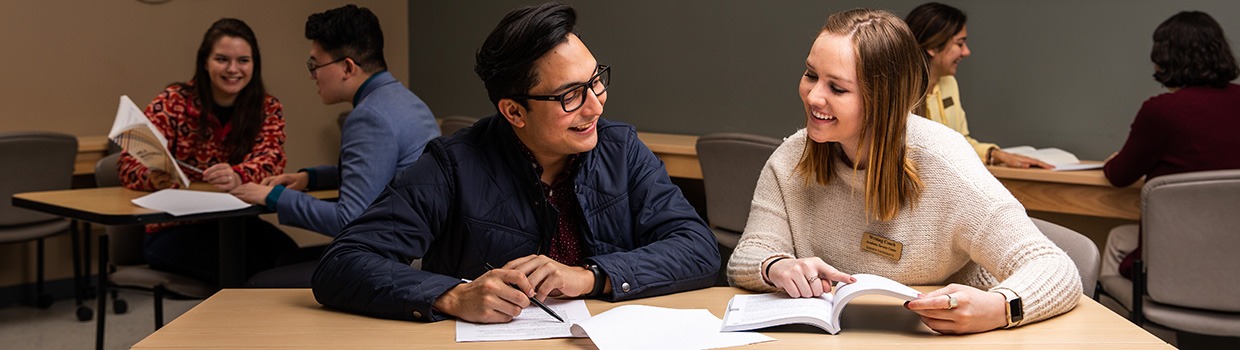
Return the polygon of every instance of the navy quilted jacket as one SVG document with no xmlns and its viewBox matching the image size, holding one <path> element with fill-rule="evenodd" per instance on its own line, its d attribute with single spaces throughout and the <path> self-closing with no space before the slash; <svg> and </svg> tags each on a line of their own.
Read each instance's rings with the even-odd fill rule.
<svg viewBox="0 0 1240 350">
<path fill-rule="evenodd" d="M 377 317 L 437 322 L 448 317 L 431 309 L 435 299 L 465 279 L 473 279 L 484 273 L 487 262 L 499 267 L 511 260 L 531 254 L 547 254 L 559 213 L 547 202 L 533 169 L 520 152 L 510 125 L 503 117 L 491 116 L 456 134 L 431 141 L 418 161 L 397 175 L 371 206 L 340 233 L 320 261 L 312 282 L 315 297 L 322 305 Z M 662 163 L 638 138 L 633 126 L 599 119 L 597 147 L 584 155 L 574 182 L 587 227 L 583 228 L 587 260 L 599 265 L 612 282 L 614 293 L 606 298 L 617 301 L 702 288 L 713 285 L 720 260 L 714 236 L 668 176 Z M 422 258 L 422 271 L 409 268 L 411 260 Z"/>
</svg>

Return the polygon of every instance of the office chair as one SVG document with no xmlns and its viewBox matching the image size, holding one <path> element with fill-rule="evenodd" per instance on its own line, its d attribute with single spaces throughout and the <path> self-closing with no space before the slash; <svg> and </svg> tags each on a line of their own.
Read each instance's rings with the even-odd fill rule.
<svg viewBox="0 0 1240 350">
<path fill-rule="evenodd" d="M 1240 170 L 1219 170 L 1159 176 L 1146 182 L 1142 190 L 1141 257 L 1133 263 L 1132 280 L 1117 276 L 1105 276 L 1099 281 L 1101 298 L 1104 304 L 1119 305 L 1128 312 L 1132 321 L 1140 326 L 1151 326 L 1214 336 L 1234 337 L 1240 333 L 1240 300 L 1234 296 L 1240 284 L 1240 236 Z M 1111 231 L 1138 230 L 1135 225 L 1125 225 Z"/>
<path fill-rule="evenodd" d="M 139 225 L 131 226 L 110 226 L 106 228 L 107 236 L 100 240 L 101 250 L 106 246 L 110 255 L 107 280 L 109 287 L 116 287 L 149 291 L 153 292 L 155 311 L 155 330 L 163 326 L 163 297 L 169 293 L 184 297 L 202 299 L 210 296 L 219 289 L 212 284 L 177 274 L 152 269 L 145 263 L 143 254 L 145 233 L 144 227 Z M 120 153 L 116 153 L 100 159 L 96 165 L 96 182 L 99 187 L 121 186 L 117 167 Z M 115 288 L 109 288 L 114 310 L 118 315 L 127 312 L 127 303 L 119 297 Z M 101 338 L 103 328 L 102 317 L 99 328 Z"/>
<path fill-rule="evenodd" d="M 764 136 L 736 133 L 703 134 L 696 143 L 697 156 L 702 170 L 707 209 L 708 221 L 720 247 L 721 257 L 718 285 L 726 285 L 726 266 L 732 250 L 736 247 L 747 222 L 756 183 L 767 160 L 783 141 L 779 139 Z"/>
<path fill-rule="evenodd" d="M 455 115 L 443 118 L 440 123 L 441 132 L 442 136 L 450 136 L 460 130 L 471 126 L 480 119 L 468 116 Z"/>
<path fill-rule="evenodd" d="M 1040 231 L 1071 258 L 1077 267 L 1081 280 L 1084 294 L 1092 298 L 1096 296 L 1095 292 L 1101 258 L 1099 250 L 1092 240 L 1083 235 L 1065 227 L 1036 218 L 1031 218 Z"/>
<path fill-rule="evenodd" d="M 52 296 L 44 291 L 45 259 L 45 238 L 71 231 L 71 221 L 59 217 L 13 207 L 11 197 L 16 193 L 56 190 L 66 190 L 71 187 L 74 165 L 78 150 L 76 137 L 58 133 L 30 131 L 0 133 L 0 178 L 0 223 L 0 244 L 36 241 L 36 305 L 43 309 L 49 308 L 54 301 Z M 80 306 L 82 302 L 82 275 L 79 268 L 80 254 L 75 248 L 73 254 L 75 264 L 74 280 Z"/>
</svg>

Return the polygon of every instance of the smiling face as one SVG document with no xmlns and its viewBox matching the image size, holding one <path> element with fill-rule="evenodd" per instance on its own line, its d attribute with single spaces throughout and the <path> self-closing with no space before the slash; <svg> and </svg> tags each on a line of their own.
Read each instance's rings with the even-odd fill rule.
<svg viewBox="0 0 1240 350">
<path fill-rule="evenodd" d="M 253 61 L 251 47 L 244 39 L 231 36 L 222 36 L 213 46 L 211 53 L 207 58 L 206 69 L 210 76 L 214 101 L 221 106 L 231 106 L 242 89 L 249 84 L 253 70 Z"/>
<path fill-rule="evenodd" d="M 565 112 L 559 101 L 527 100 L 528 109 L 509 99 L 501 100 L 501 109 L 515 129 L 517 135 L 545 166 L 547 160 L 558 160 L 568 155 L 591 151 L 597 144 L 597 123 L 603 111 L 608 93 L 596 96 L 588 90 L 580 98 L 585 98 L 584 105 L 571 112 Z M 566 41 L 560 44 L 535 61 L 537 84 L 528 91 L 528 95 L 558 95 L 587 82 L 599 71 L 597 61 L 577 35 L 569 34 Z"/>
<path fill-rule="evenodd" d="M 930 50 L 932 75 L 937 77 L 946 76 L 955 76 L 959 63 L 964 57 L 968 57 L 971 53 L 967 45 L 967 26 L 961 28 L 960 32 L 952 36 L 944 48 L 937 50 Z"/>
<path fill-rule="evenodd" d="M 806 70 L 800 81 L 799 92 L 806 112 L 807 122 L 807 135 L 816 143 L 839 142 L 848 155 L 855 151 L 861 139 L 863 119 L 863 102 L 857 77 L 856 55 L 850 38 L 825 32 L 816 39 L 806 60 Z"/>
</svg>

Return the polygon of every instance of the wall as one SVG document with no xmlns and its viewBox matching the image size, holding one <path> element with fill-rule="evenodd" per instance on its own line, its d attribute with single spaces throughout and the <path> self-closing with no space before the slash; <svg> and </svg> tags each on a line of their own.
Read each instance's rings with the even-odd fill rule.
<svg viewBox="0 0 1240 350">
<path fill-rule="evenodd" d="M 620 2 L 573 2 L 579 13 L 579 33 L 601 63 L 613 65 L 613 83 L 605 117 L 634 124 L 639 130 L 678 133 L 744 132 L 784 137 L 805 124 L 796 88 L 811 42 L 829 13 L 860 6 L 889 9 L 901 16 L 923 1 L 665 1 L 633 0 Z M 945 1 L 969 14 L 969 42 L 973 55 L 962 61 L 958 76 L 972 134 L 981 140 L 1007 146 L 1027 144 L 1042 147 L 1061 147 L 1088 159 L 1103 159 L 1123 144 L 1132 118 L 1144 99 L 1164 91 L 1151 77 L 1153 67 L 1148 58 L 1153 28 L 1177 11 L 1193 9 L 1211 12 L 1233 39 L 1240 35 L 1240 2 L 1219 0 L 1159 1 Z M 494 113 L 473 70 L 473 53 L 505 12 L 534 1 L 494 1 L 482 2 L 417 1 L 410 4 L 411 89 L 423 97 L 438 115 L 462 114 L 480 116 Z"/>
<path fill-rule="evenodd" d="M 286 122 L 288 166 L 289 171 L 308 166 L 335 162 L 338 156 L 339 134 L 335 117 L 350 107 L 346 104 L 323 106 L 305 69 L 309 46 L 303 34 L 305 20 L 310 14 L 351 3 L 370 8 L 378 15 L 386 36 L 386 58 L 392 72 L 400 81 L 408 81 L 408 2 L 401 1 L 355 0 L 231 0 L 197 1 L 175 0 L 150 5 L 134 0 L 103 0 L 81 1 L 55 0 L 0 0 L 0 89 L 0 131 L 27 130 L 51 130 L 77 135 L 103 135 L 109 131 L 120 95 L 127 94 L 142 108 L 169 83 L 187 80 L 192 76 L 196 50 L 210 24 L 223 16 L 244 19 L 257 34 L 264 61 L 263 78 L 269 92 L 284 102 Z M 34 243 L 0 246 L 0 287 L 34 280 Z M 70 276 L 68 239 L 64 235 L 48 242 L 49 280 Z"/>
</svg>

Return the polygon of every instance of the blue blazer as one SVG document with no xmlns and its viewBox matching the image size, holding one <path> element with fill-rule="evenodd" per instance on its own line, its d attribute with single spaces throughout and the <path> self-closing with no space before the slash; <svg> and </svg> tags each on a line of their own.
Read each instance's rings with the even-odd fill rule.
<svg viewBox="0 0 1240 350">
<path fill-rule="evenodd" d="M 521 153 L 510 124 L 501 116 L 490 116 L 452 136 L 432 141 L 419 161 L 399 174 L 369 209 L 345 228 L 329 247 L 311 280 L 315 297 L 323 305 L 357 313 L 392 319 L 436 321 L 447 317 L 431 309 L 435 299 L 467 278 L 472 280 L 485 272 L 487 263 L 499 266 L 519 257 L 547 253 L 559 214 L 546 200 L 533 168 Z M 607 299 L 619 301 L 713 286 L 720 261 L 715 238 L 676 186 L 672 184 L 661 161 L 638 139 L 633 126 L 599 119 L 597 148 L 585 153 L 573 185 L 585 219 L 583 231 L 587 260 L 598 265 L 611 281 L 614 291 Z M 423 270 L 410 269 L 411 260 L 421 258 Z"/>
<path fill-rule="evenodd" d="M 326 165 L 303 169 L 310 174 L 310 190 L 339 189 L 338 201 L 323 201 L 299 191 L 284 191 L 282 187 L 272 191 L 277 199 L 273 205 L 269 197 L 268 205 L 276 210 L 281 224 L 300 227 L 333 237 L 350 221 L 359 215 L 379 194 L 398 171 L 414 163 L 421 154 L 426 143 L 440 135 L 440 130 L 428 106 L 386 71 L 374 75 L 363 84 L 355 95 L 355 106 L 344 122 L 342 129 L 339 165 Z"/>
</svg>

